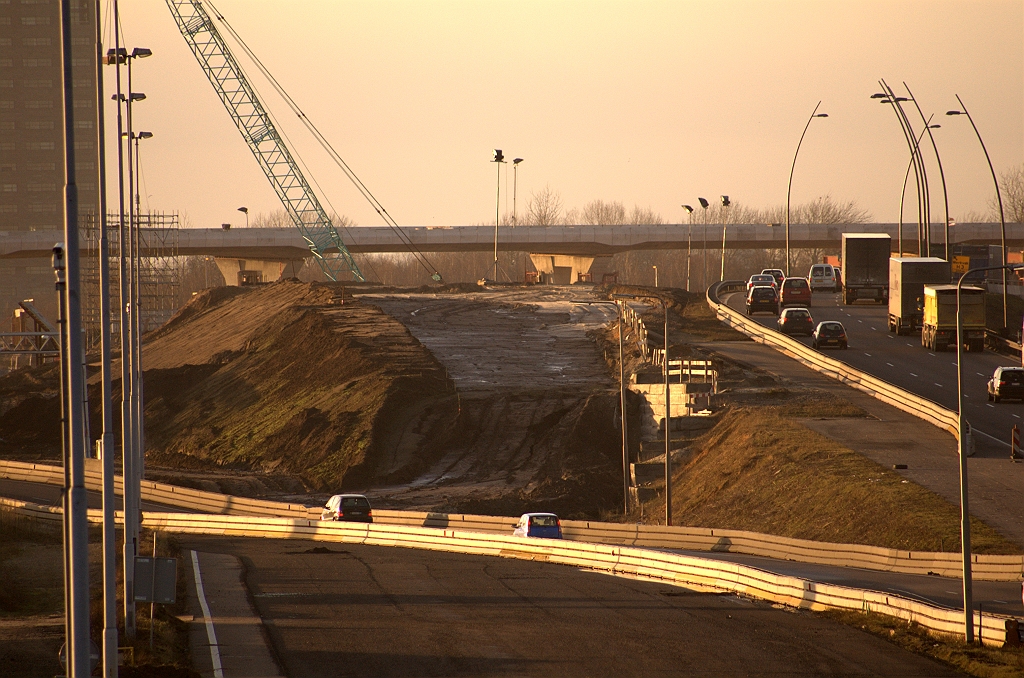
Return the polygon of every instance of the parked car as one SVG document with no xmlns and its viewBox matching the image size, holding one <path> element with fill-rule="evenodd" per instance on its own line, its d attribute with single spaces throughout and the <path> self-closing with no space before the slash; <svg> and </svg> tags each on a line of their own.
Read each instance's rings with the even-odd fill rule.
<svg viewBox="0 0 1024 678">
<path fill-rule="evenodd" d="M 841 322 L 835 321 L 823 321 L 818 324 L 812 335 L 812 347 L 818 349 L 827 346 L 836 346 L 841 349 L 848 349 L 848 341 L 847 334 L 844 327 Z"/>
<path fill-rule="evenodd" d="M 780 269 L 765 269 L 760 272 L 763 274 L 772 275 L 775 280 L 780 287 L 785 279 L 785 273 Z"/>
<path fill-rule="evenodd" d="M 807 278 L 808 283 L 812 291 L 825 291 L 833 292 L 837 291 L 835 270 L 831 264 L 815 264 L 812 265 Z"/>
<path fill-rule="evenodd" d="M 324 506 L 321 515 L 321 521 L 347 521 L 373 523 L 370 503 L 365 496 L 354 494 L 339 494 L 331 497 Z"/>
<path fill-rule="evenodd" d="M 777 282 L 773 276 L 769 274 L 755 274 L 750 277 L 747 284 L 747 292 L 749 293 L 752 288 L 756 286 L 772 286 L 777 288 Z"/>
<path fill-rule="evenodd" d="M 553 539 L 563 539 L 559 517 L 552 513 L 527 513 L 522 515 L 516 527 L 513 532 L 513 536 L 546 538 Z"/>
<path fill-rule="evenodd" d="M 994 372 L 993 377 L 988 381 L 987 388 L 988 400 L 998 403 L 1003 399 L 1020 399 L 1024 402 L 1024 367 L 997 367 Z"/>
<path fill-rule="evenodd" d="M 781 311 L 778 321 L 778 330 L 786 334 L 805 334 L 812 337 L 814 330 L 814 321 L 808 309 L 804 308 L 788 308 Z"/>
<path fill-rule="evenodd" d="M 786 278 L 782 284 L 780 298 L 782 307 L 797 306 L 806 308 L 810 308 L 812 304 L 812 295 L 811 290 L 806 279 L 802 278 Z"/>
<path fill-rule="evenodd" d="M 746 299 L 746 314 L 749 316 L 756 312 L 770 312 L 776 315 L 779 315 L 779 296 L 775 288 L 771 286 L 764 285 L 751 288 Z"/>
</svg>

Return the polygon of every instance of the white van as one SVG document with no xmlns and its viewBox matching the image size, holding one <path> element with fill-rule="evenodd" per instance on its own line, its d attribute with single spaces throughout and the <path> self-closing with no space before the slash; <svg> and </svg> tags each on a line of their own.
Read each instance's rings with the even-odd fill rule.
<svg viewBox="0 0 1024 678">
<path fill-rule="evenodd" d="M 834 267 L 830 264 L 813 264 L 807 278 L 809 286 L 812 292 L 817 291 L 825 291 L 834 292 L 838 289 Z"/>
</svg>

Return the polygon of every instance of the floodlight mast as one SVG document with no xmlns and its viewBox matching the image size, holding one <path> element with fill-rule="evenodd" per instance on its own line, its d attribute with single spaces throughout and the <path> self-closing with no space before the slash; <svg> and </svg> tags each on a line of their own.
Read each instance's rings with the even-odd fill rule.
<svg viewBox="0 0 1024 678">
<path fill-rule="evenodd" d="M 296 226 L 300 231 L 318 265 L 332 281 L 347 273 L 360 282 L 366 280 L 281 137 L 259 98 L 199 0 L 165 0 L 180 31 Z M 327 258 L 326 253 L 335 248 L 339 256 Z"/>
</svg>

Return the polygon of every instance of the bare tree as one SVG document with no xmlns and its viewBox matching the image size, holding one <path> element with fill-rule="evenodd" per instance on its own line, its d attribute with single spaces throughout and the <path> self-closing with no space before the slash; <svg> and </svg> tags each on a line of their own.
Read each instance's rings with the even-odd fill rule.
<svg viewBox="0 0 1024 678">
<path fill-rule="evenodd" d="M 1003 203 L 1005 221 L 1009 223 L 1024 223 L 1024 164 L 1011 168 L 1002 173 L 999 182 Z M 994 196 L 990 201 L 990 208 L 994 215 L 993 221 L 998 219 L 998 202 Z"/>
<path fill-rule="evenodd" d="M 539 192 L 533 192 L 527 204 L 527 214 L 525 222 L 531 225 L 544 226 L 560 224 L 563 205 L 560 195 L 547 186 Z"/>
</svg>

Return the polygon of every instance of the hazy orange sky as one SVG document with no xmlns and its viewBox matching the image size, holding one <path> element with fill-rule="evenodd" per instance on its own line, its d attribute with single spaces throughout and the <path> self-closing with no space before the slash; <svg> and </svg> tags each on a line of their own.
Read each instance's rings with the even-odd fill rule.
<svg viewBox="0 0 1024 678">
<path fill-rule="evenodd" d="M 1024 162 L 1024 4 L 1020 0 L 646 1 L 216 0 L 218 8 L 401 225 L 461 225 L 494 222 L 496 174 L 491 149 L 525 159 L 519 170 L 519 212 L 533 192 L 551 186 L 569 208 L 598 198 L 651 207 L 671 223 L 683 220 L 679 204 L 729 194 L 734 202 L 756 207 L 784 204 L 790 165 L 804 123 L 819 99 L 830 118 L 814 120 L 802 147 L 793 184 L 794 205 L 824 194 L 865 207 L 876 221 L 895 222 L 909 151 L 892 109 L 870 99 L 881 77 L 902 94 L 905 80 L 926 114 L 934 114 L 953 216 L 986 209 L 994 187 L 981 149 L 966 117 L 945 117 L 960 94 L 981 130 L 997 173 Z M 135 107 L 136 130 L 153 131 L 142 152 L 144 207 L 183 212 L 194 227 L 245 223 L 236 208 L 245 204 L 252 215 L 279 209 L 281 205 L 185 43 L 163 0 L 123 0 L 120 9 L 127 47 L 149 47 L 155 55 L 133 66 L 134 87 L 148 96 Z M 380 220 L 244 59 L 242 63 L 336 210 L 363 225 L 381 225 Z M 938 172 L 931 160 L 933 220 L 942 220 Z M 113 90 L 113 70 L 107 69 L 107 88 Z M 108 126 L 115 123 L 108 98 Z"/>
</svg>

